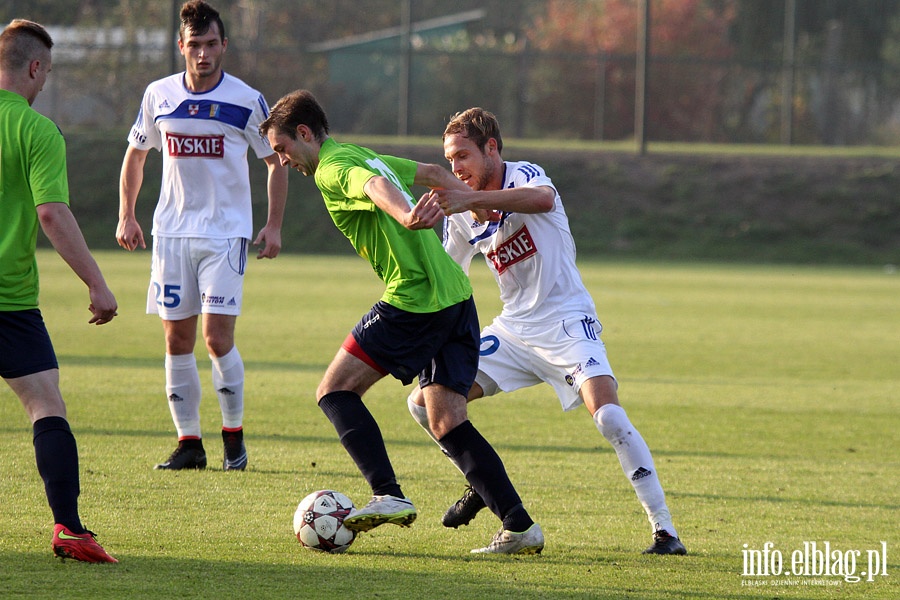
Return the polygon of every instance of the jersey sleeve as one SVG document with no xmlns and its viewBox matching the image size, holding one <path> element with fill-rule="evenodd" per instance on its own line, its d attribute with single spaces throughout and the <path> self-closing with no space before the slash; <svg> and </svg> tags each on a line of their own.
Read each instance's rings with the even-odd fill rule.
<svg viewBox="0 0 900 600">
<path fill-rule="evenodd" d="M 129 144 L 141 150 L 148 150 L 153 147 L 158 151 L 162 149 L 161 135 L 155 124 L 155 117 L 153 108 L 154 102 L 154 95 L 151 87 L 148 87 L 144 94 L 140 108 L 135 122 L 132 127 L 128 137 Z"/>
<path fill-rule="evenodd" d="M 456 263 L 460 265 L 465 274 L 468 275 L 471 261 L 474 256 L 478 251 L 473 245 L 469 243 L 469 237 L 464 227 L 465 221 L 461 216 L 468 213 L 461 213 L 445 217 L 444 221 L 443 242 L 444 247 L 447 252 Z"/>
<path fill-rule="evenodd" d="M 418 162 L 405 158 L 388 155 L 381 155 L 380 157 L 393 173 L 396 174 L 402 184 L 407 188 L 411 187 L 414 183 L 416 174 L 418 167 Z"/>
<path fill-rule="evenodd" d="M 556 191 L 555 186 L 542 168 L 538 165 L 526 162 L 507 164 L 514 168 L 511 178 L 514 187 L 549 187 Z"/>
<path fill-rule="evenodd" d="M 316 185 L 322 192 L 327 204 L 335 209 L 345 211 L 357 210 L 374 211 L 377 206 L 365 195 L 364 188 L 366 182 L 376 174 L 365 168 L 339 161 L 330 161 L 326 164 L 320 164 L 315 174 Z"/>
<path fill-rule="evenodd" d="M 46 122 L 40 133 L 33 138 L 33 143 L 30 153 L 29 185 L 31 189 L 35 206 L 46 203 L 55 202 L 69 203 L 69 193 L 67 177 L 65 141 L 59 129 L 51 122 Z"/>
<path fill-rule="evenodd" d="M 268 139 L 259 133 L 259 126 L 269 115 L 269 111 L 268 106 L 262 94 L 259 94 L 256 103 L 248 121 L 245 133 L 249 145 L 253 150 L 257 158 L 262 159 L 266 158 L 275 153 L 269 144 Z"/>
</svg>

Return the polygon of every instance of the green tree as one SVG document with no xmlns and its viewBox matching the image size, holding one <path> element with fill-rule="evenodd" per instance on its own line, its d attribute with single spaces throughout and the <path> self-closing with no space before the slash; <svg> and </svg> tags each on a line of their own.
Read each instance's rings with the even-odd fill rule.
<svg viewBox="0 0 900 600">
<path fill-rule="evenodd" d="M 559 129 L 560 114 L 566 115 L 568 134 L 586 138 L 598 128 L 588 120 L 598 114 L 605 114 L 602 131 L 604 137 L 618 139 L 633 135 L 635 82 L 634 69 L 639 11 L 636 0 L 598 0 L 579 2 L 548 0 L 528 32 L 528 37 L 537 49 L 569 59 L 574 68 L 562 68 L 561 60 L 541 69 L 532 79 L 537 107 L 534 112 L 538 123 L 550 130 Z M 653 0 L 651 26 L 651 71 L 648 95 L 648 130 L 652 139 L 711 139 L 716 136 L 715 117 L 722 103 L 725 69 L 721 62 L 731 56 L 732 50 L 727 34 L 735 13 L 735 0 Z M 604 90 L 604 98 L 598 98 L 598 90 Z M 590 111 L 592 98 L 596 110 Z"/>
</svg>

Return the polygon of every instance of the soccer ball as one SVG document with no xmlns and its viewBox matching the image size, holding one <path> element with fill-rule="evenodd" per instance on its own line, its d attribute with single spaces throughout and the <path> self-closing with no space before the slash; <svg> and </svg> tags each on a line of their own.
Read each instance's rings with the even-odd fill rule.
<svg viewBox="0 0 900 600">
<path fill-rule="evenodd" d="M 343 525 L 344 518 L 355 508 L 353 502 L 344 494 L 331 490 L 319 490 L 308 495 L 299 504 L 294 515 L 293 526 L 298 542 L 305 548 L 332 553 L 343 553 L 353 542 L 357 534 Z"/>
</svg>

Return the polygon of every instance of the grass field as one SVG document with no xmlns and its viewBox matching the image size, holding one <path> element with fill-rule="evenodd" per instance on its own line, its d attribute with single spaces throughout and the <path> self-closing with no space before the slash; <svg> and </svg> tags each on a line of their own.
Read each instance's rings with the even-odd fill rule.
<svg viewBox="0 0 900 600">
<path fill-rule="evenodd" d="M 610 448 L 583 409 L 563 414 L 549 387 L 537 387 L 471 405 L 472 421 L 498 449 L 527 506 L 548 537 L 544 554 L 534 557 L 472 556 L 468 550 L 487 544 L 499 523 L 486 512 L 460 531 L 441 528 L 440 515 L 464 488 L 460 476 L 407 414 L 406 390 L 394 380 L 382 381 L 365 397 L 382 430 L 404 490 L 417 504 L 420 519 L 408 530 L 387 525 L 359 537 L 347 554 L 333 556 L 304 551 L 292 536 L 291 521 L 297 501 L 314 489 L 335 488 L 364 504 L 370 492 L 314 401 L 317 381 L 348 330 L 381 294 L 381 286 L 362 259 L 289 256 L 250 265 L 237 341 L 246 365 L 248 471 L 160 472 L 151 468 L 174 448 L 174 432 L 165 401 L 162 332 L 157 318 L 143 314 L 150 253 L 101 252 L 97 256 L 120 303 L 119 317 L 110 325 L 89 328 L 86 289 L 54 254 L 41 252 L 42 308 L 61 362 L 61 379 L 81 457 L 83 519 L 121 564 L 91 565 L 54 559 L 49 547 L 52 519 L 36 472 L 29 423 L 8 387 L 0 390 L 0 596 L 35 598 L 523 598 L 731 599 L 736 598 L 899 598 L 898 523 L 900 504 L 900 415 L 900 275 L 873 268 L 747 267 L 700 264 L 583 264 L 583 275 L 598 307 L 623 404 L 652 449 L 675 522 L 690 554 L 684 557 L 642 556 L 650 540 L 648 523 Z M 786 573 L 793 554 L 829 543 L 831 571 L 863 576 L 856 584 L 841 576 L 745 574 L 745 557 L 769 543 L 766 564 L 780 551 Z M 221 462 L 218 405 L 208 396 L 201 408 L 211 468 Z M 482 320 L 497 313 L 497 291 L 485 268 L 472 270 Z M 879 557 L 887 555 L 876 576 L 866 576 L 868 551 Z M 210 389 L 209 359 L 197 348 L 204 388 Z"/>
</svg>

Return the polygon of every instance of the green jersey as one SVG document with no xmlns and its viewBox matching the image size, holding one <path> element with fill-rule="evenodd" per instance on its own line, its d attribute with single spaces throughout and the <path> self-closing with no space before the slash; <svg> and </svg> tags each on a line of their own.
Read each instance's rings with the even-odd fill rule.
<svg viewBox="0 0 900 600">
<path fill-rule="evenodd" d="M 25 98 L 12 92 L 0 89 L 0 311 L 8 311 L 32 309 L 38 307 L 39 281 L 35 253 L 38 225 L 36 206 L 47 202 L 62 202 L 68 204 L 68 193 L 65 141 L 57 126 L 49 119 L 32 109 Z"/>
<path fill-rule="evenodd" d="M 322 194 L 328 211 L 338 229 L 347 236 L 357 253 L 371 264 L 375 272 L 387 285 L 381 300 L 399 309 L 415 313 L 436 312 L 465 300 L 472 295 L 470 282 L 456 262 L 447 254 L 434 231 L 429 229 L 413 231 L 406 228 L 377 206 L 364 194 L 364 187 L 370 178 L 377 175 L 385 176 L 406 196 L 412 207 L 415 203 L 409 188 L 414 182 L 417 164 L 411 160 L 377 154 L 368 149 L 349 144 L 340 144 L 329 137 L 322 146 L 319 156 L 320 161 L 315 174 L 315 182 Z"/>
</svg>

